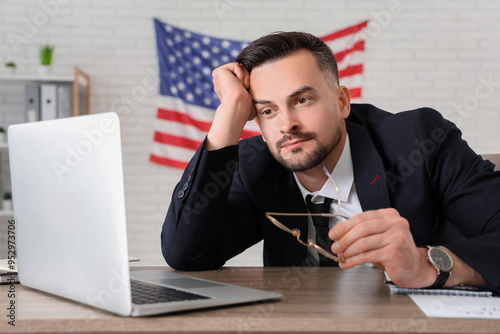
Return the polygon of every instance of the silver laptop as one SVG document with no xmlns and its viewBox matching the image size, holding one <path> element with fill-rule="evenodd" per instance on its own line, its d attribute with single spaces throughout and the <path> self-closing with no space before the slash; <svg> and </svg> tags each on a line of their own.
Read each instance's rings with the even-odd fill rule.
<svg viewBox="0 0 500 334">
<path fill-rule="evenodd" d="M 200 279 L 162 270 L 129 270 L 119 118 L 115 113 L 111 112 L 55 120 L 13 125 L 8 128 L 9 150 L 16 236 L 17 265 L 21 284 L 125 316 L 140 316 L 281 298 L 280 294 Z"/>
</svg>

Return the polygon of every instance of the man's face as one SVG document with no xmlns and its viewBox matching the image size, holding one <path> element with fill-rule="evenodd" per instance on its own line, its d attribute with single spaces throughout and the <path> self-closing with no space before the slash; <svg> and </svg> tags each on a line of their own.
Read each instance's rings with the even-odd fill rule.
<svg viewBox="0 0 500 334">
<path fill-rule="evenodd" d="M 311 52 L 304 50 L 300 50 L 280 60 L 262 65 L 253 69 L 250 78 L 250 93 L 254 101 L 257 117 L 264 139 L 275 159 L 287 168 L 296 172 L 304 171 L 323 164 L 333 168 L 343 148 L 338 144 L 344 142 L 345 134 L 345 124 L 344 119 L 348 116 L 350 108 L 349 93 L 345 87 L 340 87 L 331 80 L 327 80 L 323 72 L 319 69 L 315 59 Z"/>
</svg>

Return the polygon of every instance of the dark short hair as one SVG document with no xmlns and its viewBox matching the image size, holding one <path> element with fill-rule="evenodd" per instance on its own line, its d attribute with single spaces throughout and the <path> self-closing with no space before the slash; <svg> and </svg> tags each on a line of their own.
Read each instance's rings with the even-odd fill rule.
<svg viewBox="0 0 500 334">
<path fill-rule="evenodd" d="M 263 36 L 252 42 L 246 47 L 242 51 L 237 57 L 235 61 L 242 64 L 247 69 L 249 73 L 255 68 L 260 66 L 268 62 L 279 60 L 287 56 L 296 51 L 304 49 L 310 51 L 315 58 L 318 66 L 323 72 L 327 80 L 333 78 L 333 82 L 339 83 L 337 62 L 332 50 L 319 38 L 311 34 L 303 32 L 276 32 Z"/>
</svg>

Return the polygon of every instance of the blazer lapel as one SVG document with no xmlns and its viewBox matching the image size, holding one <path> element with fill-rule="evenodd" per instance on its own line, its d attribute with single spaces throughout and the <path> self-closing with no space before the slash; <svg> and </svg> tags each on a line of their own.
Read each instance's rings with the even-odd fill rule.
<svg viewBox="0 0 500 334">
<path fill-rule="evenodd" d="M 383 162 L 374 145 L 366 129 L 359 125 L 346 121 L 347 129 L 351 147 L 351 153 L 353 164 L 354 179 L 357 193 L 362 207 L 364 211 L 390 207 L 390 200 L 389 198 L 385 171 Z"/>
</svg>

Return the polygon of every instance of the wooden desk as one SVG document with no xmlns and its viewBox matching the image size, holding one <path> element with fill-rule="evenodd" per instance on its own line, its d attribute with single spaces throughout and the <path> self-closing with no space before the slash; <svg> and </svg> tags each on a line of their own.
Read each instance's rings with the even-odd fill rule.
<svg viewBox="0 0 500 334">
<path fill-rule="evenodd" d="M 8 286 L 0 286 L 0 322 L 0 333 L 60 333 L 75 332 L 98 333 L 136 333 L 140 332 L 157 333 L 226 333 L 231 332 L 254 333 L 289 333 L 293 332 L 312 333 L 338 332 L 345 333 L 500 333 L 500 320 L 454 319 L 427 318 L 407 295 L 391 295 L 388 288 L 383 282 L 383 275 L 378 269 L 366 268 L 343 270 L 336 268 L 262 268 L 232 267 L 214 271 L 188 273 L 193 276 L 283 293 L 285 297 L 279 301 L 235 306 L 144 318 L 128 318 L 120 317 L 28 288 L 16 284 L 16 327 L 7 325 Z"/>
</svg>

